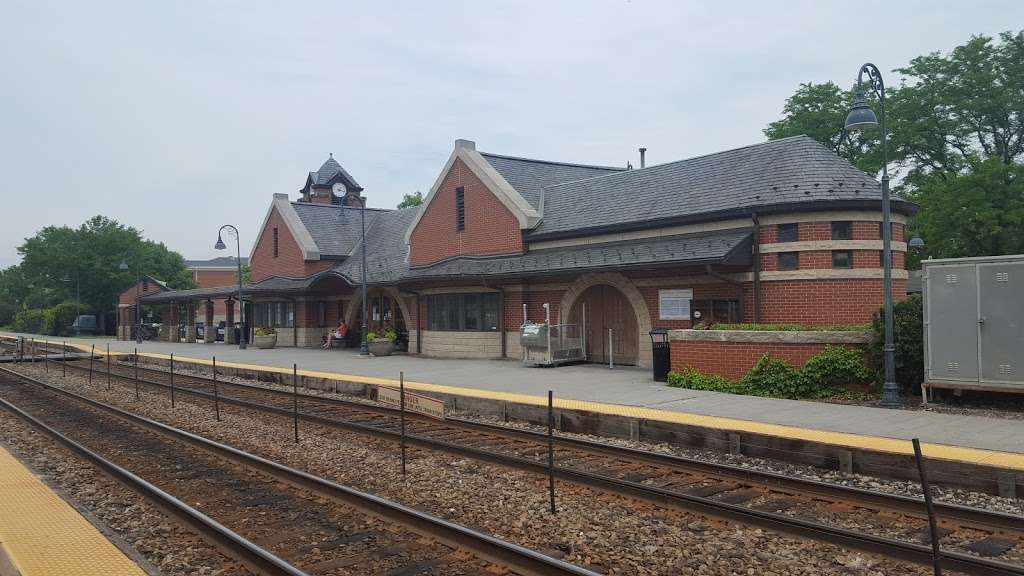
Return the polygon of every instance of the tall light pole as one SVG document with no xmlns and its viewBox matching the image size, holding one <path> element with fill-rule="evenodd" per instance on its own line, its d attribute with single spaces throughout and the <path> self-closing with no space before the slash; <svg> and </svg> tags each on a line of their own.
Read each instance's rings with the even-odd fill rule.
<svg viewBox="0 0 1024 576">
<path fill-rule="evenodd" d="M 230 224 L 226 224 L 221 226 L 218 232 L 218 238 L 215 245 L 215 249 L 220 250 L 226 249 L 226 246 L 222 239 L 222 233 L 225 228 L 231 229 L 234 233 L 236 240 L 238 288 L 239 310 L 241 327 L 239 341 L 239 349 L 247 349 L 245 314 L 242 285 L 242 272 L 240 256 L 240 237 L 236 227 Z M 228 327 L 228 329 L 233 329 L 233 327 Z"/>
<path fill-rule="evenodd" d="M 361 257 L 362 261 L 361 268 L 362 313 L 360 356 L 368 357 L 369 353 L 367 336 L 368 332 L 368 326 L 367 317 L 368 313 L 367 286 L 367 256 L 366 239 L 365 216 L 365 205 L 360 206 L 361 228 Z"/>
<path fill-rule="evenodd" d="M 857 93 L 852 107 L 848 114 L 845 125 L 848 131 L 857 131 L 876 126 L 881 129 L 882 173 L 881 185 L 882 193 L 882 224 L 884 303 L 884 380 L 881 403 L 882 407 L 895 408 L 901 406 L 900 392 L 895 378 L 892 282 L 891 217 L 889 178 L 887 171 L 887 134 L 885 124 L 885 88 L 881 73 L 875 65 L 866 62 L 859 70 L 857 80 Z M 880 121 L 868 104 L 862 85 L 865 73 L 880 103 Z"/>
<path fill-rule="evenodd" d="M 137 277 L 135 306 L 136 318 L 136 340 L 137 344 L 142 344 L 142 315 L 140 297 L 141 299 L 141 289 L 142 279 L 141 268 L 137 268 L 136 272 Z M 123 258 L 119 266 L 119 270 L 125 271 L 129 271 L 129 266 L 126 260 Z"/>
</svg>

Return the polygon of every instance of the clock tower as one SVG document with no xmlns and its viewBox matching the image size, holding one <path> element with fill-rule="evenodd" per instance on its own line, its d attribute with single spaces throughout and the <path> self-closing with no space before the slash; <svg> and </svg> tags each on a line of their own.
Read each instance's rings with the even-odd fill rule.
<svg viewBox="0 0 1024 576">
<path fill-rule="evenodd" d="M 341 165 L 335 160 L 332 153 L 317 171 L 309 172 L 305 185 L 300 190 L 302 197 L 301 201 L 319 204 L 329 204 L 353 207 L 365 207 L 365 197 L 360 194 L 363 189 Z"/>
</svg>

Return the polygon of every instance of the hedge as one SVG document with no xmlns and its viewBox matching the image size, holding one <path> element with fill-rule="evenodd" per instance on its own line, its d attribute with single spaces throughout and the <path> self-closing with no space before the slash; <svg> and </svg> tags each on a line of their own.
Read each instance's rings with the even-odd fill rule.
<svg viewBox="0 0 1024 576">
<path fill-rule="evenodd" d="M 693 369 L 669 372 L 668 386 L 700 390 L 707 390 L 746 395 L 795 399 L 808 399 L 829 397 L 846 392 L 849 385 L 862 385 L 872 381 L 872 376 L 865 363 L 863 352 L 857 349 L 829 346 L 813 357 L 799 370 L 787 362 L 765 354 L 749 372 L 737 381 L 723 376 L 703 373 Z"/>
</svg>

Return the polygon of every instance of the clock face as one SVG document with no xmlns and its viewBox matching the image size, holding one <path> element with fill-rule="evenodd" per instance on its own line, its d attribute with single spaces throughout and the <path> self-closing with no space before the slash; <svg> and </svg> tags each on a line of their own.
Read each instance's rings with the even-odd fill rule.
<svg viewBox="0 0 1024 576">
<path fill-rule="evenodd" d="M 335 196 L 341 196 L 345 195 L 346 191 L 346 186 L 342 183 L 334 183 L 332 190 Z"/>
</svg>

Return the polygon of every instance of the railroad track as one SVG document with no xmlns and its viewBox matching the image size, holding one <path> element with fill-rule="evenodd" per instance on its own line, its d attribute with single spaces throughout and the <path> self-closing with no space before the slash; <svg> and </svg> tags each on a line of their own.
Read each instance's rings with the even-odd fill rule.
<svg viewBox="0 0 1024 576">
<path fill-rule="evenodd" d="M 931 549 L 925 546 L 928 534 L 923 500 L 735 467 L 555 436 L 555 476 L 600 489 L 729 520 L 922 564 L 931 564 Z M 972 574 L 1024 574 L 1024 517 L 948 504 L 937 503 L 945 567 Z M 547 473 L 547 437 L 538 433 L 450 418 L 443 422 L 408 414 L 406 443 L 426 449 L 438 450 L 538 473 Z M 397 410 L 360 402 L 291 392 L 232 382 L 216 381 L 219 402 L 291 418 L 296 400 L 300 420 L 391 439 L 398 439 L 399 417 Z M 175 392 L 213 401 L 214 380 L 193 374 L 173 374 Z M 138 367 L 138 384 L 167 391 L 172 378 L 168 370 Z M 114 365 L 110 373 L 114 381 L 134 383 L 135 367 Z M 74 370 L 88 369 L 83 365 L 69 363 Z"/>
<path fill-rule="evenodd" d="M 296 576 L 304 574 L 367 574 L 408 575 L 429 574 L 490 575 L 507 572 L 526 575 L 591 576 L 595 573 L 371 495 L 360 492 L 46 384 L 0 368 L 0 406 L 31 424 L 196 530 L 219 549 L 257 573 Z M 197 503 L 204 513 L 182 502 Z"/>
</svg>

